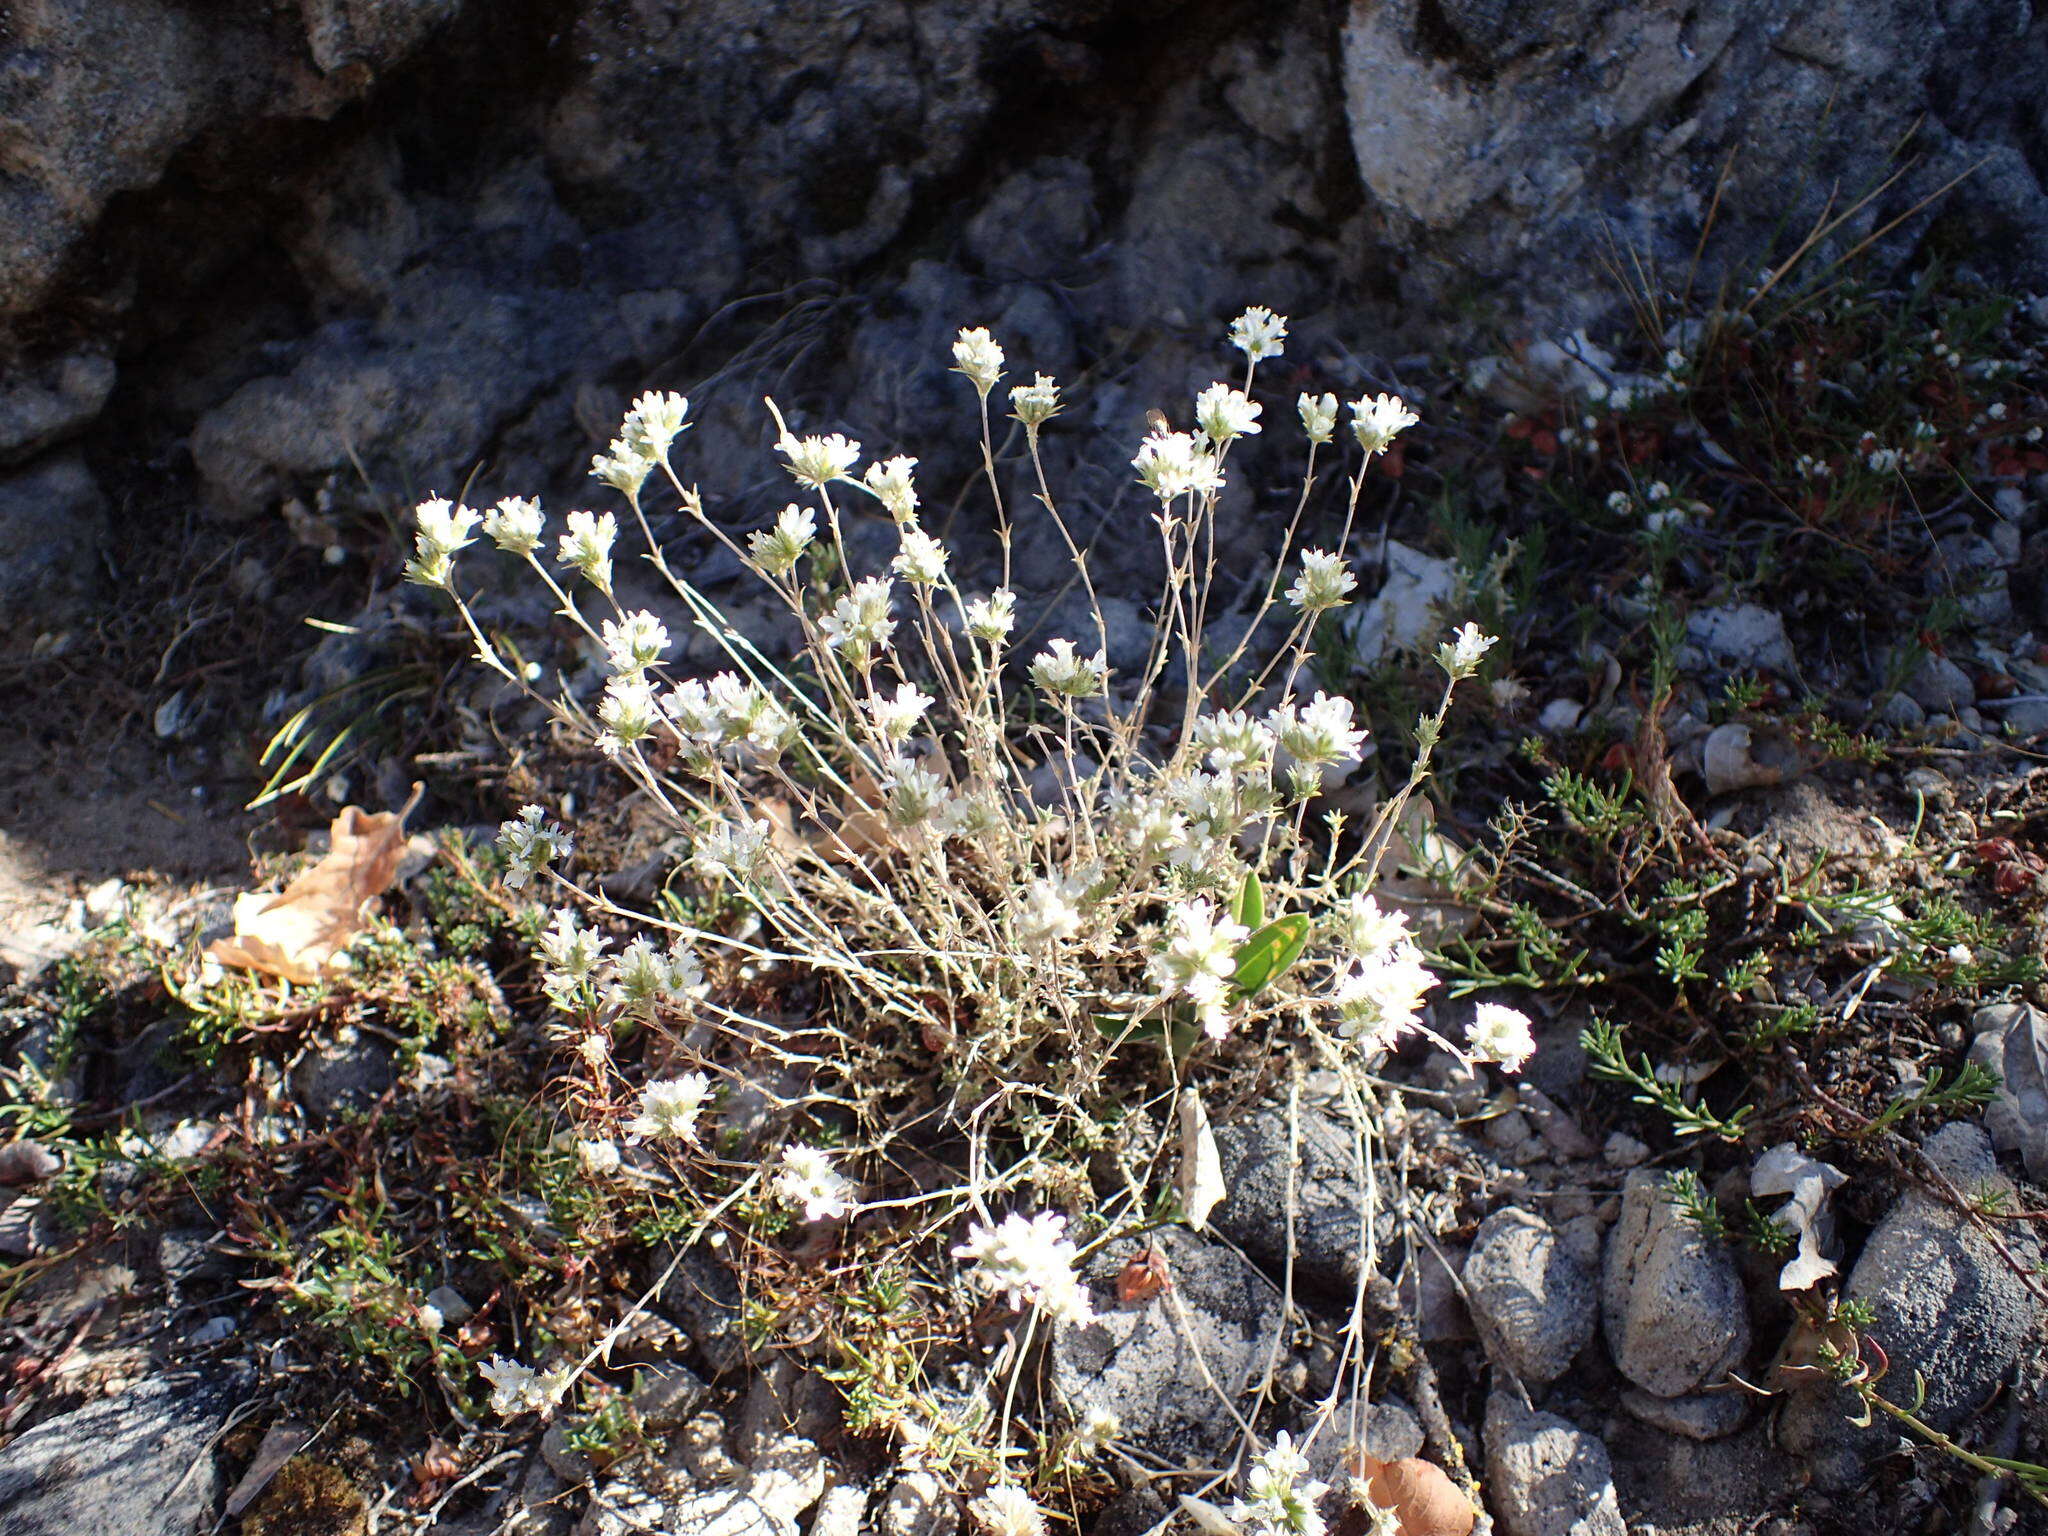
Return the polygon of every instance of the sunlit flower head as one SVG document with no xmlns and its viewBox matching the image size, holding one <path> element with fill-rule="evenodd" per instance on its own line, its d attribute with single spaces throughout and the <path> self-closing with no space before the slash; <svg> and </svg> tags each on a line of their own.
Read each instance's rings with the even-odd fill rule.
<svg viewBox="0 0 2048 1536">
<path fill-rule="evenodd" d="M 1253 363 L 1282 355 L 1284 339 L 1288 333 L 1286 317 L 1275 314 L 1270 308 L 1255 305 L 1248 308 L 1231 323 L 1229 337 L 1231 344 L 1243 352 Z"/>
<path fill-rule="evenodd" d="M 1352 403 L 1352 428 L 1357 439 L 1368 454 L 1384 452 L 1398 434 L 1420 419 L 1399 396 L 1383 393 L 1376 396 L 1364 397 Z"/>
</svg>

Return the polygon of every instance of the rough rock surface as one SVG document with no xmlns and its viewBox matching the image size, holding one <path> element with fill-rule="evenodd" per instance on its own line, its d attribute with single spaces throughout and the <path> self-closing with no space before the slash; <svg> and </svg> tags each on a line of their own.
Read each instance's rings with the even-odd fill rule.
<svg viewBox="0 0 2048 1536">
<path fill-rule="evenodd" d="M 1210 1217 L 1215 1228 L 1276 1272 L 1289 1261 L 1289 1224 L 1294 1228 L 1293 1262 L 1298 1280 L 1333 1291 L 1348 1291 L 1359 1275 L 1362 1201 L 1355 1176 L 1353 1139 L 1335 1117 L 1305 1102 L 1292 1128 L 1285 1106 L 1266 1106 L 1215 1132 L 1227 1193 Z"/>
<path fill-rule="evenodd" d="M 105 498 L 84 462 L 72 454 L 42 458 L 31 467 L 0 476 L 0 633 L 28 634 L 60 627 L 81 612 L 103 586 L 98 546 L 106 531 Z"/>
<path fill-rule="evenodd" d="M 1489 1397 L 1484 1432 L 1487 1495 L 1504 1536 L 1625 1536 L 1608 1450 L 1601 1440 L 1558 1415 L 1530 1410 L 1507 1391 L 1496 1391 Z"/>
<path fill-rule="evenodd" d="M 1602 1286 L 1602 1309 L 1609 1346 L 1622 1373 L 1637 1386 L 1659 1397 L 1676 1398 L 1717 1382 L 1748 1351 L 1750 1326 L 1741 1273 L 1728 1246 L 1708 1239 L 1681 1216 L 1656 1173 L 1639 1169 L 1626 1180 L 1621 1213 L 1609 1237 Z"/>
<path fill-rule="evenodd" d="M 1110 1284 L 1129 1253 L 1104 1253 L 1090 1272 L 1097 1316 L 1091 1323 L 1058 1325 L 1053 1335 L 1053 1380 L 1063 1399 L 1077 1408 L 1102 1407 L 1118 1413 L 1126 1437 L 1170 1455 L 1216 1453 L 1237 1435 L 1236 1423 L 1219 1400 L 1219 1393 L 1235 1403 L 1263 1373 L 1275 1348 L 1282 1322 L 1279 1299 L 1271 1284 L 1232 1250 L 1168 1228 L 1156 1237 L 1172 1276 L 1172 1287 L 1147 1301 L 1117 1303 Z"/>
<path fill-rule="evenodd" d="M 1872 1233 L 1851 1273 L 1843 1295 L 1870 1304 L 1875 1319 L 1869 1331 L 1890 1360 L 1890 1375 L 1909 1395 L 1916 1371 L 1927 1382 L 1922 1418 L 1944 1434 L 1959 1431 L 2006 1383 L 2039 1324 L 2041 1308 L 1987 1234 L 1954 1207 L 1915 1190 L 1907 1192 Z M 1879 1423 L 1861 1430 L 1847 1420 L 1853 1402 L 1839 1388 L 1823 1387 L 1788 1398 L 1778 1420 L 1779 1443 L 1810 1462 L 1817 1485 L 1838 1490 L 1859 1480 L 1869 1459 L 1882 1454 L 1896 1438 Z M 2001 1191 L 2009 1201 L 2016 1198 L 2011 1183 L 1999 1172 L 1989 1140 L 1978 1126 L 1957 1121 L 1930 1137 L 1923 1150 L 1958 1189 Z M 2025 1267 L 2038 1261 L 2038 1249 L 2018 1223 L 2000 1223 L 1996 1236 Z"/>
<path fill-rule="evenodd" d="M 1511 1207 L 1495 1211 L 1478 1228 L 1463 1276 L 1473 1315 L 1484 1340 L 1527 1385 L 1545 1386 L 1564 1373 L 1580 1350 L 1592 1339 L 1598 1325 L 1598 1294 L 1594 1278 L 1541 1218 Z"/>
<path fill-rule="evenodd" d="M 943 342 L 964 321 L 996 327 L 1018 365 L 1070 377 L 1112 327 L 1143 359 L 1053 437 L 1128 436 L 1147 407 L 1213 375 L 1219 324 L 1249 300 L 1296 316 L 1290 354 L 1366 379 L 1318 337 L 1437 343 L 1457 333 L 1475 287 L 1529 331 L 1560 334 L 1622 306 L 1604 270 L 1615 238 L 1657 266 L 1686 264 L 1724 162 L 1708 260 L 1747 280 L 1777 235 L 1883 178 L 1908 127 L 1920 156 L 1819 253 L 1845 249 L 1980 159 L 1977 173 L 1893 232 L 1880 254 L 1900 255 L 1939 216 L 1979 264 L 2005 262 L 2017 281 L 2048 281 L 2048 212 L 2033 105 L 2048 74 L 2048 22 L 1994 0 L 1775 0 L 1324 3 L 1166 0 L 776 0 L 286 0 L 265 7 L 158 0 L 16 0 L 0 50 L 0 284 L 0 462 L 19 462 L 81 432 L 124 456 L 190 467 L 214 510 L 241 518 L 324 493 L 338 516 L 383 517 L 406 498 L 473 482 L 473 495 L 585 491 L 584 468 L 635 388 L 683 385 L 700 397 L 689 452 L 706 488 L 756 511 L 765 388 L 811 425 L 829 401 L 867 443 L 924 453 L 929 474 L 973 470 L 969 448 L 930 445 L 959 426 L 962 400 Z M 1056 533 L 1024 519 L 1015 555 L 1025 590 L 1065 561 Z M 1094 537 L 1131 488 L 1108 483 L 1076 531 Z M 1142 556 L 1109 540 L 1098 573 Z"/>
<path fill-rule="evenodd" d="M 220 1480 L 210 1453 L 212 1441 L 235 1402 L 234 1382 L 160 1376 L 124 1393 L 37 1425 L 0 1452 L 0 1527 L 11 1536 L 74 1536 L 78 1532 L 120 1533 L 124 1536 L 188 1536 L 211 1527 Z"/>
</svg>

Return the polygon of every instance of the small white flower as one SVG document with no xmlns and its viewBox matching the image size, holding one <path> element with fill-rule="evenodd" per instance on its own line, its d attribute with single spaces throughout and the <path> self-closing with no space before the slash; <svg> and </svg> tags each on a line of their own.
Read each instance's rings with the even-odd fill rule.
<svg viewBox="0 0 2048 1536">
<path fill-rule="evenodd" d="M 1206 751 L 1209 767 L 1220 772 L 1235 773 L 1264 766 L 1270 762 L 1276 738 L 1271 727 L 1241 709 L 1210 714 L 1198 718 L 1193 733 L 1194 745 Z"/>
<path fill-rule="evenodd" d="M 1399 1037 L 1419 1023 L 1424 995 L 1436 985 L 1436 977 L 1427 969 L 1416 946 L 1406 941 L 1362 956 L 1352 969 L 1339 978 L 1331 999 L 1339 1015 L 1341 1032 L 1367 1052 L 1389 1048 Z"/>
<path fill-rule="evenodd" d="M 1339 403 L 1335 395 L 1327 392 L 1317 397 L 1303 391 L 1298 398 L 1298 412 L 1308 439 L 1314 444 L 1325 444 L 1332 440 L 1339 410 Z"/>
<path fill-rule="evenodd" d="M 645 1019 L 650 1018 L 656 1005 L 702 995 L 705 985 L 702 969 L 685 940 L 678 938 L 666 954 L 656 951 L 645 938 L 635 938 L 622 951 L 612 970 L 612 980 L 605 997 L 610 1008 Z"/>
<path fill-rule="evenodd" d="M 1247 1536 L 1322 1536 L 1327 1527 L 1318 1505 L 1328 1485 L 1307 1478 L 1311 1463 L 1292 1442 L 1290 1434 L 1282 1430 L 1267 1451 L 1255 1458 L 1246 1476 L 1245 1497 L 1231 1504 L 1228 1517 L 1244 1525 Z"/>
<path fill-rule="evenodd" d="M 775 446 L 787 458 L 789 471 L 800 484 L 821 490 L 834 481 L 847 478 L 860 453 L 860 444 L 836 433 L 825 436 L 811 436 L 800 439 L 786 433 Z"/>
<path fill-rule="evenodd" d="M 893 569 L 914 585 L 928 586 L 943 578 L 947 569 L 948 553 L 944 545 L 913 523 L 905 523 L 900 530 L 900 551 L 891 563 Z"/>
<path fill-rule="evenodd" d="M 406 567 L 407 578 L 422 585 L 447 587 L 451 578 L 453 555 L 472 542 L 471 531 L 480 520 L 480 514 L 467 507 L 456 506 L 444 499 L 434 499 L 420 503 L 415 512 L 417 558 Z"/>
<path fill-rule="evenodd" d="M 952 348 L 956 364 L 955 371 L 963 373 L 974 383 L 979 393 L 985 397 L 1000 378 L 1005 357 L 1003 350 L 993 339 L 985 328 L 962 328 Z"/>
<path fill-rule="evenodd" d="M 1047 692 L 1059 697 L 1076 698 L 1098 694 L 1105 687 L 1109 671 L 1104 654 L 1100 649 L 1092 659 L 1079 656 L 1071 640 L 1060 638 L 1048 642 L 1047 648 L 1034 658 L 1027 670 L 1032 681 Z"/>
<path fill-rule="evenodd" d="M 1358 584 L 1339 553 L 1310 550 L 1303 553 L 1301 570 L 1295 582 L 1285 593 L 1287 600 L 1305 613 L 1319 613 L 1343 606 Z"/>
<path fill-rule="evenodd" d="M 1518 1010 L 1498 1004 L 1481 1002 L 1475 1009 L 1475 1015 L 1468 1031 L 1467 1047 L 1475 1058 L 1496 1063 L 1509 1072 L 1518 1072 L 1535 1050 L 1529 1017 Z"/>
<path fill-rule="evenodd" d="M 599 721 L 607 728 L 598 738 L 597 745 L 609 757 L 651 735 L 660 717 L 652 686 L 641 673 L 628 676 L 616 676 L 609 680 L 597 711 Z"/>
<path fill-rule="evenodd" d="M 1257 420 L 1263 409 L 1241 391 L 1218 381 L 1200 392 L 1195 400 L 1195 418 L 1198 428 L 1211 444 L 1220 447 L 1239 436 L 1258 434 L 1261 430 Z"/>
<path fill-rule="evenodd" d="M 883 807 L 891 823 L 901 828 L 912 829 L 922 827 L 944 809 L 950 799 L 945 782 L 939 775 L 905 758 L 897 758 L 891 762 L 881 786 L 884 793 Z"/>
<path fill-rule="evenodd" d="M 1224 480 L 1214 454 L 1191 433 L 1158 431 L 1147 438 L 1132 461 L 1140 482 L 1150 488 L 1163 504 L 1187 494 L 1208 495 L 1220 491 Z"/>
<path fill-rule="evenodd" d="M 647 392 L 635 400 L 622 426 L 621 437 L 641 449 L 654 461 L 663 460 L 677 435 L 688 426 L 686 420 L 689 404 L 688 398 L 676 393 Z"/>
<path fill-rule="evenodd" d="M 533 876 L 557 859 L 567 859 L 573 851 L 573 839 L 557 824 L 546 820 L 540 806 L 525 806 L 517 818 L 500 823 L 497 845 L 509 863 L 503 882 L 511 889 L 522 889 Z"/>
<path fill-rule="evenodd" d="M 499 1416 L 509 1418 L 531 1411 L 545 1411 L 555 1406 L 568 1385 L 568 1370 L 563 1368 L 543 1374 L 507 1358 L 495 1355 L 491 1360 L 479 1366 L 479 1372 L 492 1386 L 491 1407 Z"/>
<path fill-rule="evenodd" d="M 621 1165 L 621 1156 L 616 1143 L 608 1139 L 575 1141 L 575 1149 L 580 1165 L 587 1174 L 600 1177 L 616 1172 Z"/>
<path fill-rule="evenodd" d="M 1229 981 L 1236 971 L 1236 951 L 1249 934 L 1247 927 L 1226 916 L 1220 916 L 1210 901 L 1198 899 L 1173 906 L 1169 915 L 1167 946 L 1152 956 L 1148 966 L 1155 986 L 1163 996 L 1183 995 L 1194 1004 L 1206 1032 L 1219 1039 L 1228 1029 L 1224 1009 Z"/>
<path fill-rule="evenodd" d="M 1075 1452 L 1084 1458 L 1097 1454 L 1111 1444 L 1122 1432 L 1122 1425 L 1119 1415 L 1112 1410 L 1092 1405 L 1083 1412 L 1072 1432 L 1071 1444 Z"/>
<path fill-rule="evenodd" d="M 1061 941 L 1071 940 L 1079 934 L 1083 925 L 1083 914 L 1078 904 L 1088 888 L 1089 881 L 1077 875 L 1032 879 L 1014 902 L 1015 930 L 1018 942 L 1027 950 L 1042 951 Z"/>
<path fill-rule="evenodd" d="M 992 645 L 1000 644 L 1011 632 L 1015 623 L 1015 595 L 1009 589 L 999 588 L 987 598 L 970 600 L 965 605 L 965 623 L 969 634 Z"/>
<path fill-rule="evenodd" d="M 764 573 L 772 577 L 784 575 L 796 565 L 815 539 L 817 528 L 815 513 L 792 502 L 782 510 L 773 528 L 755 531 L 749 538 L 749 555 Z"/>
<path fill-rule="evenodd" d="M 636 1140 L 672 1139 L 694 1142 L 698 1135 L 698 1118 L 711 1086 L 704 1074 L 692 1072 L 678 1078 L 650 1082 L 642 1090 L 639 1113 L 627 1124 L 628 1131 Z"/>
<path fill-rule="evenodd" d="M 1052 1317 L 1079 1322 L 1093 1315 L 1088 1295 L 1075 1273 L 1077 1249 L 1066 1237 L 1066 1218 L 1048 1211 L 1031 1218 L 1012 1212 L 994 1227 L 976 1223 L 969 1231 L 967 1241 L 952 1250 L 954 1257 L 974 1263 L 969 1279 L 985 1294 L 1004 1293 L 1013 1307 L 1035 1305 Z"/>
<path fill-rule="evenodd" d="M 551 975 L 572 982 L 581 982 L 591 977 L 601 961 L 606 944 L 604 937 L 593 930 L 581 928 L 573 910 L 562 908 L 555 911 L 552 924 L 538 939 L 538 957 Z"/>
<path fill-rule="evenodd" d="M 592 456 L 591 475 L 630 497 L 636 497 L 654 467 L 655 461 L 640 443 L 622 437 L 612 440 L 607 452 Z"/>
<path fill-rule="evenodd" d="M 1024 1490 L 1012 1484 L 995 1484 L 969 1506 L 979 1531 L 985 1536 L 1047 1536 L 1048 1528 L 1042 1511 Z"/>
<path fill-rule="evenodd" d="M 1265 306 L 1250 306 L 1231 323 L 1229 337 L 1231 344 L 1243 352 L 1254 363 L 1283 354 L 1283 342 L 1288 332 L 1286 317 L 1278 315 Z"/>
<path fill-rule="evenodd" d="M 752 877 L 765 857 L 772 835 L 772 825 L 764 819 L 749 823 L 721 821 L 706 829 L 698 838 L 692 859 L 693 868 L 702 875 L 744 882 Z"/>
<path fill-rule="evenodd" d="M 1484 634 L 1475 623 L 1467 622 L 1455 634 L 1453 640 L 1440 645 L 1436 659 L 1453 681 L 1471 677 L 1477 670 L 1484 656 L 1497 642 L 1496 638 Z"/>
<path fill-rule="evenodd" d="M 612 574 L 611 553 L 616 537 L 616 518 L 609 512 L 595 515 L 587 511 L 571 511 L 566 518 L 567 533 L 558 540 L 558 563 L 572 568 L 601 591 L 610 591 Z"/>
<path fill-rule="evenodd" d="M 1364 397 L 1352 403 L 1352 429 L 1358 441 L 1368 454 L 1383 453 L 1399 433 L 1420 420 L 1399 396 L 1383 393 L 1376 396 Z"/>
<path fill-rule="evenodd" d="M 1623 516 L 1632 510 L 1634 500 L 1626 490 L 1616 490 L 1607 495 L 1606 504 L 1609 511 Z"/>
<path fill-rule="evenodd" d="M 836 1171 L 827 1152 L 814 1147 L 792 1144 L 784 1149 L 772 1187 L 777 1198 L 784 1203 L 802 1209 L 806 1222 L 816 1222 L 846 1215 L 851 1209 L 856 1186 Z"/>
<path fill-rule="evenodd" d="M 534 552 L 541 542 L 545 520 L 542 510 L 536 501 L 520 498 L 505 498 L 483 515 L 483 531 L 502 551 L 523 557 Z"/>
<path fill-rule="evenodd" d="M 1278 741 L 1300 765 L 1315 768 L 1362 762 L 1366 731 L 1353 725 L 1354 707 L 1349 697 L 1332 697 L 1319 691 L 1312 702 L 1302 706 L 1291 702 L 1273 710 L 1267 720 Z"/>
<path fill-rule="evenodd" d="M 1392 949 L 1410 939 L 1408 919 L 1404 913 L 1383 909 L 1371 894 L 1354 894 L 1338 909 L 1336 921 L 1342 936 L 1353 954 L 1360 958 L 1370 957 Z"/>
<path fill-rule="evenodd" d="M 898 456 L 885 461 L 872 462 L 859 482 L 876 497 L 896 521 L 903 522 L 912 518 L 920 500 L 913 483 L 912 474 L 918 461 L 915 457 Z"/>
<path fill-rule="evenodd" d="M 610 669 L 618 675 L 637 675 L 659 660 L 670 644 L 669 635 L 664 625 L 651 613 L 643 610 L 628 614 L 618 621 L 606 620 L 601 623 L 601 635 Z"/>
<path fill-rule="evenodd" d="M 441 1310 L 430 1303 L 422 1302 L 416 1311 L 416 1319 L 422 1330 L 430 1334 L 436 1334 L 442 1329 L 446 1320 Z"/>
<path fill-rule="evenodd" d="M 848 656 L 857 665 L 865 665 L 875 650 L 887 645 L 896 625 L 889 615 L 892 595 L 892 584 L 887 578 L 871 577 L 857 582 L 850 593 L 837 601 L 831 612 L 819 620 L 820 631 L 830 646 Z"/>
<path fill-rule="evenodd" d="M 875 695 L 862 702 L 878 733 L 887 741 L 893 743 L 903 741 L 919 726 L 933 701 L 932 697 L 907 682 L 899 685 L 893 698 Z"/>
<path fill-rule="evenodd" d="M 1060 411 L 1059 389 L 1052 376 L 1037 373 L 1033 385 L 1015 387 L 1011 391 L 1012 415 L 1032 432 Z"/>
</svg>

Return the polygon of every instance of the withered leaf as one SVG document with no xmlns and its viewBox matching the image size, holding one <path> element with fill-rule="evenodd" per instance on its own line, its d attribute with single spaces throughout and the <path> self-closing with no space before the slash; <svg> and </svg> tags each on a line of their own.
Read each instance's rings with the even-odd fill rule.
<svg viewBox="0 0 2048 1536">
<path fill-rule="evenodd" d="M 244 893 L 235 902 L 233 935 L 211 944 L 208 953 L 221 964 L 310 984 L 331 973 L 336 958 L 365 926 L 365 907 L 393 883 L 406 848 L 404 822 L 420 798 L 423 787 L 416 785 L 405 806 L 396 812 L 371 813 L 354 806 L 345 807 L 331 824 L 329 853 L 276 894 Z"/>
</svg>

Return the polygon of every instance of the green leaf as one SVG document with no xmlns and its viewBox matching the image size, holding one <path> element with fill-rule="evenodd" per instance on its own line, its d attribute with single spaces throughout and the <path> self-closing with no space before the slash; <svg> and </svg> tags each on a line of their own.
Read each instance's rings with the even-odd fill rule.
<svg viewBox="0 0 2048 1536">
<path fill-rule="evenodd" d="M 1248 872 L 1242 886 L 1235 905 L 1235 920 L 1249 930 L 1257 930 L 1264 923 L 1265 907 L 1263 888 L 1256 872 Z"/>
<path fill-rule="evenodd" d="M 1244 997 L 1253 997 L 1266 988 L 1298 960 L 1310 938 L 1311 924 L 1307 915 L 1296 913 L 1277 919 L 1252 934 L 1237 951 L 1233 984 Z"/>
</svg>

